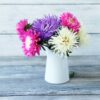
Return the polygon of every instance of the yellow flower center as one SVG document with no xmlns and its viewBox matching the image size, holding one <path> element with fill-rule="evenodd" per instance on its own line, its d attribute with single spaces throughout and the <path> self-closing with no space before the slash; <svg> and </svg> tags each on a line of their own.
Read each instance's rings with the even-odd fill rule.
<svg viewBox="0 0 100 100">
<path fill-rule="evenodd" d="M 71 17 L 69 21 L 71 24 L 74 23 L 74 19 L 72 18 Z"/>
<path fill-rule="evenodd" d="M 68 44 L 70 41 L 68 37 L 64 37 L 62 41 L 64 45 L 68 45 Z"/>
</svg>

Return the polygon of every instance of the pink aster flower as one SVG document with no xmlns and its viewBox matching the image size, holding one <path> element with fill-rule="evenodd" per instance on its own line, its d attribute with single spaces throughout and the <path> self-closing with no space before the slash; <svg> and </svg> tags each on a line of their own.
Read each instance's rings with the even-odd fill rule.
<svg viewBox="0 0 100 100">
<path fill-rule="evenodd" d="M 61 18 L 61 25 L 70 29 L 75 32 L 78 32 L 80 28 L 80 24 L 75 16 L 72 15 L 74 14 L 68 13 L 63 13 L 60 18 Z"/>
<path fill-rule="evenodd" d="M 31 30 L 29 30 L 26 35 L 25 38 L 24 43 L 23 41 L 23 46 L 22 47 L 26 56 L 30 56 L 31 57 L 36 55 L 37 53 L 39 56 L 41 47 L 39 44 L 40 40 L 39 36 L 38 38 L 38 33 L 34 32 Z"/>
<path fill-rule="evenodd" d="M 21 20 L 17 25 L 17 30 L 19 37 L 23 42 L 25 38 L 25 34 L 26 35 L 28 28 L 29 30 L 31 25 L 27 23 L 29 22 L 25 19 L 23 20 Z"/>
</svg>

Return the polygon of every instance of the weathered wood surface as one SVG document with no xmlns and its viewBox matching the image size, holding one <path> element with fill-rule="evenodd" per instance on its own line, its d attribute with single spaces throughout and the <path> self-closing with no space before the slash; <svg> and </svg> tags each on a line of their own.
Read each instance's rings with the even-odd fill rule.
<svg viewBox="0 0 100 100">
<path fill-rule="evenodd" d="M 76 73 L 74 78 L 73 78 L 67 83 L 59 85 L 55 85 L 49 84 L 44 81 L 45 63 L 46 57 L 38 57 L 31 59 L 27 60 L 27 58 L 22 57 L 4 58 L 4 57 L 0 59 L 0 96 L 42 96 L 40 95 L 49 96 L 61 96 L 66 95 L 64 96 L 71 95 L 100 95 L 100 56 L 96 56 L 92 57 L 92 56 L 85 57 L 85 56 L 81 58 L 82 57 L 74 57 L 76 56 L 69 58 L 69 65 L 70 71 L 74 71 Z M 16 59 L 16 62 L 13 60 Z"/>
<path fill-rule="evenodd" d="M 70 96 L 41 96 L 43 97 L 39 96 L 20 96 L 6 97 L 0 97 L 1 100 L 100 100 L 100 96 L 96 95 L 87 95 L 81 96 L 83 95 L 80 96 L 76 95 L 72 96 L 74 95 Z"/>
<path fill-rule="evenodd" d="M 0 57 L 0 65 L 5 66 L 15 66 L 13 65 L 18 66 L 16 65 L 21 66 L 21 65 L 24 66 L 28 66 L 32 65 L 30 66 L 35 65 L 40 66 L 44 66 L 46 61 L 46 56 L 39 56 L 31 58 L 28 58 L 24 56 L 22 57 L 23 56 L 18 56 L 12 57 L 14 56 L 9 57 L 5 56 L 6 57 L 2 56 L 4 57 Z M 92 66 L 99 66 L 100 64 L 100 56 L 70 56 L 68 59 L 69 65 L 72 66 L 83 66 L 81 65 L 87 66 L 85 65 Z"/>
<path fill-rule="evenodd" d="M 100 3 L 100 1 L 98 0 L 42 0 L 44 1 L 40 0 L 20 0 L 22 1 L 18 0 L 1 0 L 0 3 L 1 4 L 81 4 L 79 3 L 85 4 L 83 3 L 88 4 L 88 3 L 91 4 L 95 4 L 96 2 L 96 4 Z"/>
<path fill-rule="evenodd" d="M 0 56 L 24 56 L 24 55 L 23 51 L 21 47 L 22 47 L 22 44 L 17 35 L 0 35 L 0 49 L 1 47 L 0 52 Z M 74 55 L 100 55 L 100 48 L 98 47 L 100 44 L 100 34 L 94 34 L 96 33 L 90 35 L 90 39 L 88 45 L 84 46 L 80 48 L 75 49 L 73 53 L 71 54 Z M 43 49 L 41 52 L 41 55 L 46 55 L 46 53 L 44 53 Z"/>
<path fill-rule="evenodd" d="M 100 9 L 100 5 L 92 5 L 94 6 L 88 5 L 75 5 L 77 6 L 73 5 L 22 5 L 24 6 L 20 5 L 0 5 L 0 34 L 17 34 L 16 29 L 16 24 L 20 21 L 18 20 L 25 19 L 23 18 L 29 19 L 30 23 L 31 22 L 37 18 L 43 17 L 43 15 L 50 14 L 60 15 L 61 13 L 65 12 L 69 11 L 67 12 L 72 12 L 84 25 L 82 26 L 85 26 L 88 33 L 100 33 L 100 27 L 99 29 L 100 23 L 100 12 L 99 14 L 98 9 Z M 93 13 L 94 11 L 95 13 L 95 14 Z"/>
<path fill-rule="evenodd" d="M 66 11 L 70 11 L 76 15 L 83 22 L 85 27 L 86 27 L 88 33 L 95 33 L 100 33 L 100 15 L 99 11 L 100 7 L 100 0 L 42 0 L 0 0 L 0 96 L 12 96 L 10 97 L 0 97 L 0 100 L 54 100 L 100 100 L 100 57 L 98 56 L 87 56 L 90 55 L 100 55 L 100 47 L 99 49 L 100 42 L 99 35 L 95 34 L 96 35 L 93 34 L 92 37 L 90 45 L 88 48 L 82 48 L 77 50 L 72 54 L 75 55 L 85 55 L 83 56 L 73 56 L 69 58 L 69 60 L 70 70 L 76 72 L 75 77 L 67 84 L 57 85 L 53 85 L 47 84 L 44 80 L 44 73 L 45 69 L 44 69 L 46 57 L 38 57 L 30 59 L 31 58 L 19 57 L 12 57 L 15 56 L 23 56 L 23 54 L 21 48 L 21 44 L 16 35 L 16 31 L 15 28 L 16 24 L 19 20 L 23 18 L 27 18 L 31 21 L 37 17 L 41 17 L 45 14 L 49 13 L 58 15 Z M 57 95 L 55 96 L 45 96 L 39 97 L 39 95 Z M 43 51 L 41 55 L 44 55 Z M 75 94 L 80 94 L 76 96 Z M 16 96 L 18 95 L 23 95 L 21 96 Z M 29 96 L 31 95 L 36 95 L 34 96 Z M 64 98 L 63 96 L 59 95 L 64 95 Z M 9 56 L 11 57 L 6 57 Z M 87 95 L 82 95 L 85 94 Z M 72 96 L 67 96 L 70 95 Z"/>
</svg>

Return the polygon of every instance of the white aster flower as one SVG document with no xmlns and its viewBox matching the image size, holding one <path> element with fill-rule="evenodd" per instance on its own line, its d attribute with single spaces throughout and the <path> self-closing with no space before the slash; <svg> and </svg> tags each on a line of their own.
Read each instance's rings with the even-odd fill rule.
<svg viewBox="0 0 100 100">
<path fill-rule="evenodd" d="M 85 29 L 81 28 L 78 34 L 79 38 L 80 45 L 84 45 L 88 44 L 89 40 L 89 36 L 86 32 Z"/>
<path fill-rule="evenodd" d="M 68 29 L 66 28 L 61 28 L 63 29 L 59 30 L 59 32 L 57 36 L 55 35 L 56 36 L 52 36 L 52 37 L 49 41 L 48 43 L 53 47 L 50 48 L 54 50 L 53 51 L 61 54 L 65 56 L 65 55 L 69 55 L 67 54 L 72 51 L 73 47 L 79 46 L 78 45 L 78 41 L 77 37 L 78 39 L 77 35 Z"/>
</svg>

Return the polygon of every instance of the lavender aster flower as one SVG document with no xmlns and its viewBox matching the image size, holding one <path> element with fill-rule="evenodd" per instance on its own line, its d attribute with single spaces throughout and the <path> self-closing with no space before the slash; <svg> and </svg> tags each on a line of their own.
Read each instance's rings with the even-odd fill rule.
<svg viewBox="0 0 100 100">
<path fill-rule="evenodd" d="M 60 18 L 59 20 L 57 16 L 52 16 L 48 15 L 50 16 L 46 16 L 42 19 L 37 19 L 37 20 L 33 22 L 32 28 L 39 32 L 40 34 L 40 36 L 42 40 L 46 40 L 50 39 L 51 36 L 55 34 L 55 32 L 57 32 L 60 26 Z"/>
</svg>

